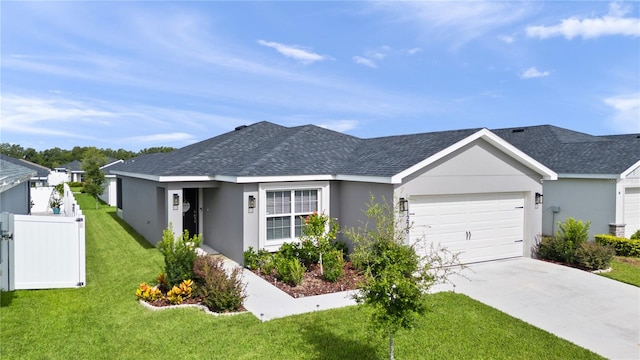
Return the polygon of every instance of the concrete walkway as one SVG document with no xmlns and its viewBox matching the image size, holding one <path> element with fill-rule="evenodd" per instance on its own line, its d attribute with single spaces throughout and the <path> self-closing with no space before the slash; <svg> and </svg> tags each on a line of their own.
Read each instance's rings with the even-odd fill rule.
<svg viewBox="0 0 640 360">
<path fill-rule="evenodd" d="M 357 303 L 352 298 L 353 291 L 348 291 L 329 294 L 298 298 L 294 298 L 271 284 L 247 269 L 243 269 L 243 281 L 246 286 L 246 291 L 247 297 L 244 304 L 245 308 L 255 316 L 262 321 L 267 321 L 288 316 L 354 305 Z M 230 269 L 241 265 L 223 256 L 225 268 Z M 210 248 L 204 250 L 210 252 Z"/>
<path fill-rule="evenodd" d="M 527 258 L 492 262 L 471 265 L 463 273 L 468 279 L 457 277 L 453 280 L 456 292 L 462 293 L 515 317 L 610 359 L 640 359 L 640 288 L 576 269 Z M 439 287 L 439 290 L 453 290 L 449 287 Z"/>
</svg>

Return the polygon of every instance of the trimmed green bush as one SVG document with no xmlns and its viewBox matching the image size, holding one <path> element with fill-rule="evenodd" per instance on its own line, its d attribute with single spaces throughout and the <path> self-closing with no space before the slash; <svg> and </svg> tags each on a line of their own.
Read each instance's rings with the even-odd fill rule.
<svg viewBox="0 0 640 360">
<path fill-rule="evenodd" d="M 575 256 L 576 264 L 590 270 L 600 270 L 609 268 L 615 254 L 615 252 L 611 247 L 592 242 L 584 242 L 580 246 L 576 251 Z"/>
<path fill-rule="evenodd" d="M 630 239 L 633 240 L 640 240 L 640 229 L 638 229 L 635 233 L 630 236 Z"/>
<path fill-rule="evenodd" d="M 236 267 L 228 274 L 223 265 L 223 261 L 218 257 L 211 255 L 197 257 L 192 268 L 198 284 L 197 288 L 204 304 L 212 311 L 236 311 L 240 309 L 246 296 L 245 290 L 245 286 L 242 282 L 241 269 Z"/>
<path fill-rule="evenodd" d="M 343 252 L 337 249 L 333 249 L 325 254 L 323 259 L 324 265 L 324 274 L 323 276 L 325 280 L 332 282 L 336 281 L 343 276 L 343 271 L 344 261 Z"/>
<path fill-rule="evenodd" d="M 564 242 L 562 239 L 555 237 L 550 237 L 545 236 L 541 240 L 537 245 L 535 252 L 536 252 L 536 257 L 542 259 L 546 260 L 563 262 L 565 257 L 564 252 Z"/>
<path fill-rule="evenodd" d="M 275 256 L 276 278 L 281 281 L 295 287 L 303 280 L 306 269 L 297 258 L 287 258 L 280 254 L 276 254 Z"/>
<path fill-rule="evenodd" d="M 603 234 L 595 235 L 595 240 L 598 244 L 605 245 L 612 247 L 615 251 L 616 255 L 623 256 L 640 257 L 640 240 L 621 238 L 611 235 Z"/>
<path fill-rule="evenodd" d="M 195 249 L 201 245 L 201 239 L 199 235 L 194 235 L 191 239 L 187 230 L 184 230 L 183 234 L 176 239 L 173 232 L 171 224 L 168 228 L 163 231 L 163 239 L 156 245 L 164 256 L 165 268 L 165 274 L 167 286 L 171 289 L 174 285 L 178 285 L 184 280 L 192 279 L 194 277 L 193 270 L 194 262 L 197 256 Z"/>
<path fill-rule="evenodd" d="M 259 264 L 260 259 L 257 252 L 250 246 L 247 250 L 243 252 L 244 266 L 249 269 L 252 270 L 256 270 L 259 268 L 260 262 Z"/>
<path fill-rule="evenodd" d="M 279 253 L 280 253 L 286 258 L 290 259 L 295 258 L 299 258 L 300 247 L 301 247 L 300 243 L 294 242 L 290 243 L 283 243 L 279 249 Z"/>
<path fill-rule="evenodd" d="M 581 220 L 576 220 L 570 217 L 563 222 L 559 222 L 558 225 L 559 230 L 557 232 L 556 237 L 563 241 L 563 252 L 564 262 L 571 263 L 575 263 L 575 253 L 581 244 L 588 240 L 588 234 L 591 221 L 585 223 Z"/>
</svg>

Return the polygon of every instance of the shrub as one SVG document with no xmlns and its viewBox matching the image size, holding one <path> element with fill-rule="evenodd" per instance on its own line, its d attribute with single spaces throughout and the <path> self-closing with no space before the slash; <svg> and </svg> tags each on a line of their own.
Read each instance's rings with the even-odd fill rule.
<svg viewBox="0 0 640 360">
<path fill-rule="evenodd" d="M 638 229 L 635 233 L 630 236 L 630 239 L 635 240 L 640 240 L 640 229 Z"/>
<path fill-rule="evenodd" d="M 343 254 L 343 258 L 346 258 L 348 255 L 348 246 L 346 242 L 340 240 L 336 240 L 332 245 L 333 248 L 337 250 L 340 250 Z"/>
<path fill-rule="evenodd" d="M 299 258 L 300 244 L 298 243 L 285 243 L 280 246 L 279 253 L 280 253 L 286 258 L 290 259 L 295 258 Z"/>
<path fill-rule="evenodd" d="M 292 286 L 296 286 L 301 283 L 304 278 L 304 274 L 306 270 L 305 266 L 296 258 L 287 258 L 280 254 L 275 255 L 276 278 L 281 281 L 286 283 Z"/>
<path fill-rule="evenodd" d="M 163 238 L 157 245 L 160 251 L 164 255 L 166 283 L 169 288 L 179 284 L 184 280 L 191 279 L 194 277 L 193 270 L 193 265 L 197 255 L 195 250 L 201 243 L 201 237 L 195 234 L 191 239 L 186 229 L 181 237 L 175 238 L 171 225 L 163 231 Z"/>
<path fill-rule="evenodd" d="M 161 291 L 158 287 L 152 287 L 145 283 L 142 283 L 136 291 L 137 298 L 147 302 L 156 300 L 160 299 L 164 296 Z"/>
<path fill-rule="evenodd" d="M 265 250 L 258 251 L 259 257 L 259 269 L 265 274 L 270 275 L 276 269 L 275 255 Z"/>
<path fill-rule="evenodd" d="M 224 268 L 222 260 L 218 257 L 207 255 L 196 258 L 193 270 L 200 285 L 198 290 L 204 304 L 212 311 L 236 311 L 240 309 L 246 296 L 245 291 L 245 286 L 242 282 L 241 268 L 234 268 L 229 275 Z"/>
<path fill-rule="evenodd" d="M 621 256 L 625 256 L 640 257 L 640 240 L 635 240 L 623 238 L 616 237 L 611 235 L 600 234 L 602 235 L 595 235 L 595 240 L 598 244 L 605 245 L 612 247 L 615 251 L 616 255 Z"/>
<path fill-rule="evenodd" d="M 570 217 L 563 222 L 559 222 L 558 225 L 559 230 L 557 232 L 556 237 L 560 239 L 563 243 L 563 261 L 570 263 L 575 263 L 575 253 L 581 244 L 587 241 L 588 237 L 588 233 L 590 225 L 589 221 L 585 223 L 581 220 L 578 221 Z"/>
<path fill-rule="evenodd" d="M 260 259 L 258 253 L 254 251 L 253 247 L 250 246 L 247 250 L 243 252 L 244 264 L 244 266 L 251 270 L 256 270 L 259 268 L 260 264 Z"/>
<path fill-rule="evenodd" d="M 545 236 L 537 245 L 535 252 L 537 258 L 546 260 L 563 262 L 565 257 L 564 254 L 564 242 L 562 239 L 555 237 L 549 237 Z"/>
<path fill-rule="evenodd" d="M 602 245 L 594 242 L 586 242 L 581 244 L 579 248 L 576 250 L 575 257 L 577 264 L 590 270 L 599 270 L 609 268 L 615 252 L 611 247 Z"/>
<path fill-rule="evenodd" d="M 314 242 L 308 239 L 304 239 L 300 241 L 299 258 L 303 264 L 308 267 L 310 265 L 319 262 L 319 251 L 318 247 L 314 243 Z"/>
<path fill-rule="evenodd" d="M 336 249 L 327 252 L 324 256 L 324 274 L 323 276 L 325 280 L 332 282 L 336 281 L 343 276 L 343 268 L 344 264 L 343 251 Z"/>
</svg>

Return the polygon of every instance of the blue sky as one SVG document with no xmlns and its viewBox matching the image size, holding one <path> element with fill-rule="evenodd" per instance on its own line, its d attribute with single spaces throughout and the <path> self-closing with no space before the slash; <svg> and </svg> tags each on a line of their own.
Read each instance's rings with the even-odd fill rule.
<svg viewBox="0 0 640 360">
<path fill-rule="evenodd" d="M 265 120 L 287 126 L 314 124 L 364 138 L 399 134 L 482 127 L 493 128 L 551 124 L 596 135 L 640 132 L 640 4 L 636 2 L 481 2 L 369 2 L 365 1 L 289 2 L 1 2 L 1 141 L 41 150 L 54 147 L 93 146 L 134 151 L 153 146 L 181 147 L 231 130 L 237 126 Z"/>
</svg>

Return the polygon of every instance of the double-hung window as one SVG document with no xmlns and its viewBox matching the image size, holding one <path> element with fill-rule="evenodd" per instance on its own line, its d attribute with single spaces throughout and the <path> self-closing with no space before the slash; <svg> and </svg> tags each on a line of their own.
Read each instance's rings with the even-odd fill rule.
<svg viewBox="0 0 640 360">
<path fill-rule="evenodd" d="M 318 189 L 308 189 L 304 190 L 266 191 L 266 241 L 289 241 L 302 235 L 302 227 L 303 223 L 302 218 L 318 211 Z"/>
<path fill-rule="evenodd" d="M 276 251 L 282 243 L 295 241 L 301 236 L 305 217 L 315 212 L 328 212 L 329 192 L 329 182 L 313 182 L 311 183 L 283 184 L 266 184 L 261 186 L 261 215 L 260 247 Z"/>
</svg>

